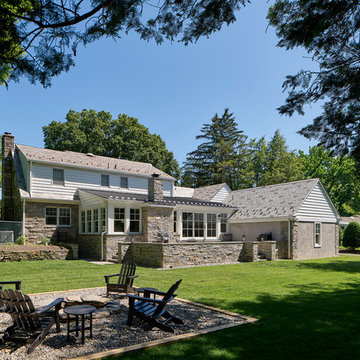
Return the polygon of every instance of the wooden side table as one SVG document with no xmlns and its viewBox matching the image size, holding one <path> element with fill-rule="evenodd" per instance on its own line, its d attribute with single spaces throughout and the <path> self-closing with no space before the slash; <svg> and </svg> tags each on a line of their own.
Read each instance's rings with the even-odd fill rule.
<svg viewBox="0 0 360 360">
<path fill-rule="evenodd" d="M 79 331 L 81 331 L 82 341 L 83 345 L 85 341 L 85 330 L 90 330 L 90 339 L 93 336 L 92 331 L 92 313 L 97 309 L 93 306 L 89 305 L 76 305 L 74 306 L 70 306 L 64 309 L 64 311 L 67 315 L 67 340 L 69 341 L 70 336 L 70 332 L 75 332 L 77 338 Z M 75 315 L 75 329 L 70 329 L 70 315 Z M 85 316 L 90 314 L 90 323 L 88 327 L 85 327 Z M 79 318 L 81 315 L 81 326 L 79 326 Z"/>
</svg>

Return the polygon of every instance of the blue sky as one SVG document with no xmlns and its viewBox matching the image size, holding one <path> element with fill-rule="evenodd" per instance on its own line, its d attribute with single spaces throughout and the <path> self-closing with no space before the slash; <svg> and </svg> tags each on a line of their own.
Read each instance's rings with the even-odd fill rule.
<svg viewBox="0 0 360 360">
<path fill-rule="evenodd" d="M 316 105 L 308 109 L 305 116 L 280 117 L 275 109 L 282 104 L 285 97 L 281 87 L 286 75 L 295 73 L 302 68 L 307 69 L 313 65 L 302 49 L 289 51 L 276 47 L 277 39 L 273 29 L 267 27 L 266 14 L 269 3 L 259 1 L 249 5 L 237 13 L 237 22 L 215 34 L 186 47 L 177 43 L 167 43 L 160 46 L 140 40 L 136 34 L 125 35 L 116 42 L 110 39 L 104 39 L 78 49 L 75 68 L 53 80 L 52 88 L 44 89 L 39 85 L 33 86 L 24 78 L 18 83 L 11 84 L 8 89 L 0 87 L 0 132 L 13 132 L 16 143 L 43 147 L 42 127 L 53 121 L 64 121 L 66 113 L 71 109 L 78 111 L 85 109 L 106 110 L 116 117 L 120 112 L 136 117 L 153 133 L 159 134 L 180 163 L 185 160 L 186 154 L 195 149 L 198 144 L 195 140 L 203 124 L 209 122 L 216 112 L 221 114 L 227 106 L 234 114 L 241 130 L 252 139 L 265 135 L 269 141 L 276 129 L 280 129 L 291 149 L 301 149 L 307 151 L 308 147 L 316 144 L 295 133 L 302 127 L 311 122 L 321 109 Z"/>
</svg>

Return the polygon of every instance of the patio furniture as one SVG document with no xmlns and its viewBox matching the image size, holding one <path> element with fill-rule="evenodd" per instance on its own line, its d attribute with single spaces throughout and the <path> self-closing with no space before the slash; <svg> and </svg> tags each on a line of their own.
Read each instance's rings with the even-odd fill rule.
<svg viewBox="0 0 360 360">
<path fill-rule="evenodd" d="M 70 332 L 75 332 L 77 338 L 79 331 L 81 331 L 82 339 L 82 344 L 86 343 L 85 342 L 85 330 L 90 330 L 90 338 L 94 337 L 93 336 L 92 327 L 92 314 L 96 309 L 96 307 L 89 305 L 76 305 L 65 308 L 63 312 L 67 314 L 67 339 L 69 342 L 70 336 Z M 75 329 L 70 329 L 70 315 L 75 315 Z M 90 314 L 90 322 L 88 327 L 85 327 L 85 316 Z M 79 327 L 79 316 L 81 316 L 81 327 Z"/>
<path fill-rule="evenodd" d="M 109 292 L 113 292 L 126 293 L 131 292 L 135 293 L 135 289 L 132 285 L 134 280 L 139 275 L 135 275 L 136 268 L 136 264 L 132 261 L 128 261 L 123 263 L 119 274 L 109 275 L 105 275 L 105 278 L 107 290 L 106 296 L 109 296 Z M 113 277 L 118 277 L 117 282 L 112 284 L 109 279 Z"/>
<path fill-rule="evenodd" d="M 32 343 L 28 349 L 29 354 L 33 352 L 37 346 L 41 344 L 53 325 L 56 324 L 56 331 L 60 332 L 59 312 L 63 298 L 58 298 L 48 305 L 37 309 L 36 310 L 29 296 L 17 290 L 8 289 L 0 291 L 0 298 L 3 302 L 5 308 L 4 312 L 8 313 L 11 317 L 13 324 L 6 329 L 3 336 L 0 340 L 0 342 L 4 342 L 12 337 L 16 331 L 27 334 Z"/>
<path fill-rule="evenodd" d="M 15 289 L 18 290 L 20 290 L 21 286 L 21 281 L 0 281 L 0 292 L 2 289 L 4 284 L 5 285 L 15 285 Z M 4 305 L 0 297 L 0 312 L 2 312 L 5 308 L 3 310 Z"/>
<path fill-rule="evenodd" d="M 166 309 L 167 304 L 176 297 L 175 292 L 182 280 L 182 278 L 173 284 L 167 292 L 162 292 L 158 290 L 149 288 L 146 289 L 146 293 L 147 297 L 143 297 L 132 294 L 128 295 L 129 299 L 129 308 L 127 324 L 128 326 L 132 325 L 133 316 L 136 316 L 146 322 L 153 326 L 169 332 L 174 332 L 174 329 L 167 323 L 172 322 L 176 324 L 183 324 L 182 320 L 170 314 Z M 150 298 L 151 294 L 158 296 L 157 298 Z"/>
</svg>

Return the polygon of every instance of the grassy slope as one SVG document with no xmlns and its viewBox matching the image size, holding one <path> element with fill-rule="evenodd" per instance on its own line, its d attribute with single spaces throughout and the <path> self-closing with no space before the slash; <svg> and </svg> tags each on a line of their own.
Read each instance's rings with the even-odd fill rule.
<svg viewBox="0 0 360 360">
<path fill-rule="evenodd" d="M 287 261 L 252 263 L 161 271 L 139 268 L 136 284 L 142 286 L 154 286 L 165 291 L 177 278 L 184 278 L 177 294 L 181 297 L 260 318 L 261 322 L 200 337 L 183 342 L 121 357 L 125 359 L 195 359 L 347 359 L 358 356 L 360 345 L 358 330 L 360 322 L 360 256 L 342 256 L 338 258 L 302 261 Z M 41 262 L 6 263 L 0 264 L 1 280 L 20 279 L 24 281 L 24 289 L 27 293 L 85 287 L 100 286 L 104 284 L 102 275 L 114 273 L 119 269 L 118 265 L 99 266 L 80 261 L 45 261 Z"/>
</svg>

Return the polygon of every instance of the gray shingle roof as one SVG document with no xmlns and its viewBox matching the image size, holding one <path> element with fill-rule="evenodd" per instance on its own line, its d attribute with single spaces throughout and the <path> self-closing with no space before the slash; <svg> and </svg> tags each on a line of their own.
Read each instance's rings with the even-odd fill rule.
<svg viewBox="0 0 360 360">
<path fill-rule="evenodd" d="M 220 183 L 222 184 L 217 184 L 203 187 L 197 188 L 194 189 L 194 191 L 193 198 L 208 201 L 210 201 L 223 186 L 227 184 L 224 183 Z"/>
<path fill-rule="evenodd" d="M 64 166 L 74 166 L 82 168 L 90 168 L 102 170 L 107 170 L 121 173 L 148 176 L 150 177 L 153 173 L 159 174 L 161 179 L 175 180 L 173 177 L 156 168 L 151 164 L 107 157 L 95 155 L 91 156 L 87 154 L 77 152 L 52 150 L 17 144 L 16 147 L 23 153 L 27 160 L 31 161 L 49 162 Z"/>
<path fill-rule="evenodd" d="M 241 190 L 233 191 L 229 194 L 225 200 L 225 202 L 234 206 L 236 206 L 240 209 L 231 217 L 231 220 L 260 219 L 282 217 L 289 217 L 294 216 L 305 199 L 319 181 L 319 179 L 309 179 L 311 180 L 306 180 L 253 188 Z"/>
<path fill-rule="evenodd" d="M 123 201 L 131 201 L 148 202 L 148 196 L 145 194 L 128 193 L 122 192 L 102 190 L 78 189 L 81 191 L 97 196 L 107 199 Z M 217 207 L 230 208 L 234 208 L 229 204 L 219 203 L 207 201 L 204 201 L 192 198 L 176 197 L 164 197 L 163 201 L 154 202 L 153 204 L 174 206 L 178 204 L 186 205 L 205 206 Z"/>
</svg>

